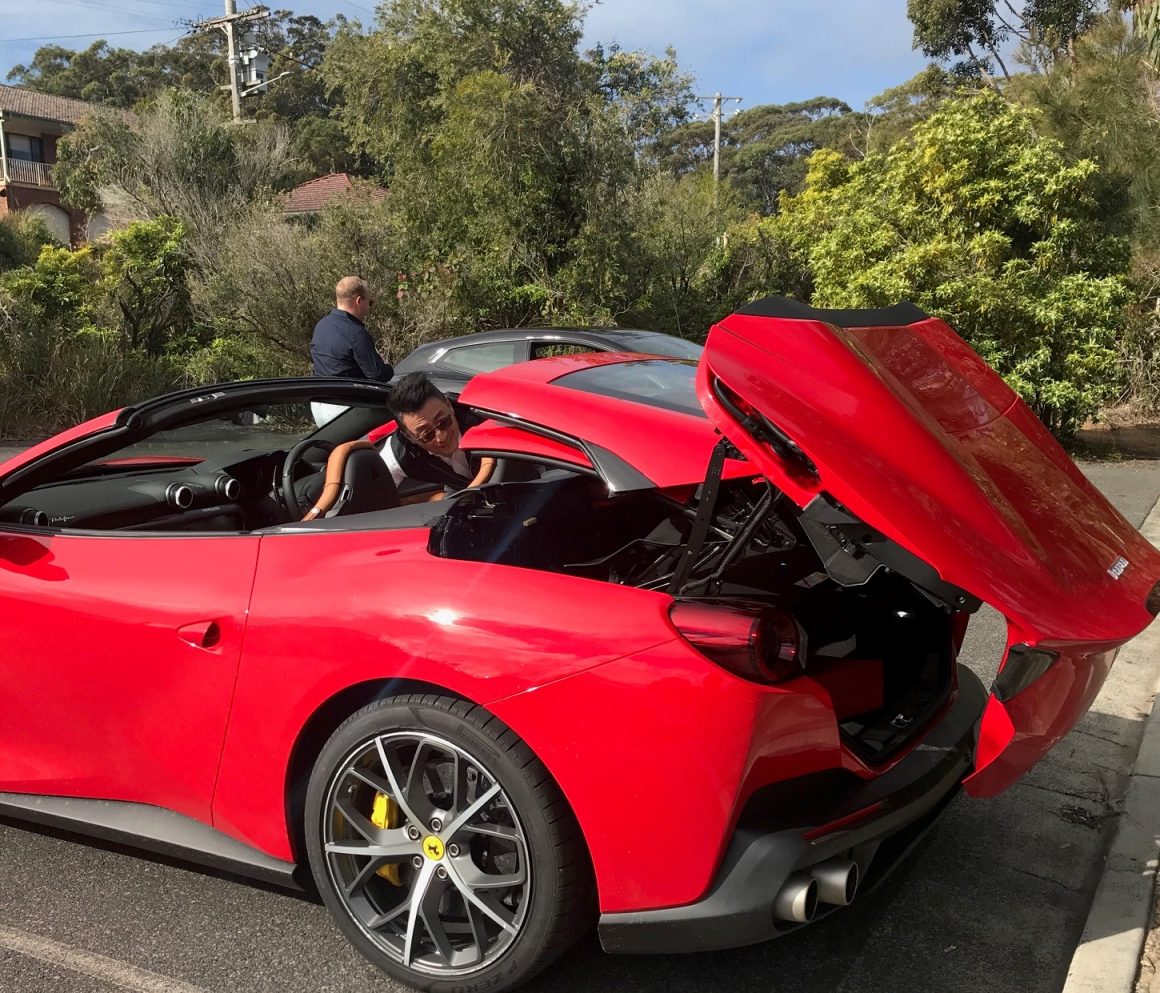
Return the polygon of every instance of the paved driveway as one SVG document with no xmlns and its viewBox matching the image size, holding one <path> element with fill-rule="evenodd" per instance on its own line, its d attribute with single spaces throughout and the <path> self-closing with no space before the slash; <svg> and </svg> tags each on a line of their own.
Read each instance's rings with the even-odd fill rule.
<svg viewBox="0 0 1160 993">
<path fill-rule="evenodd" d="M 1082 725 L 1022 782 L 994 801 L 957 798 L 917 852 L 883 888 L 817 925 L 766 945 L 711 955 L 628 958 L 607 957 L 589 940 L 528 989 L 543 993 L 699 993 L 703 991 L 952 993 L 986 991 L 1058 993 L 1086 916 L 1126 772 L 1134 757 L 1155 673 L 1125 673 L 1104 692 Z M 336 933 L 322 907 L 307 899 L 100 846 L 0 823 L 0 990 L 141 991 L 148 993 L 305 993 L 404 990 L 364 963 Z M 1160 462 L 1084 465 L 1085 471 L 1138 526 L 1160 494 Z M 988 681 L 997 663 L 1004 636 L 998 616 L 984 609 L 972 622 L 965 658 Z M 672 812 L 664 831 L 696 830 L 695 783 L 687 802 Z"/>
</svg>

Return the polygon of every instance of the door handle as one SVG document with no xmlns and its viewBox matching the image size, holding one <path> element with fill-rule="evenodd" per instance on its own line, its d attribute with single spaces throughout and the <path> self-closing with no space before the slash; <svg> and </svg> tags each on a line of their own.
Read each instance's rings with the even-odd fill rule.
<svg viewBox="0 0 1160 993">
<path fill-rule="evenodd" d="M 219 624 L 213 620 L 201 621 L 185 625 L 179 628 L 177 634 L 185 641 L 197 648 L 208 649 L 216 647 L 221 639 L 221 629 Z"/>
</svg>

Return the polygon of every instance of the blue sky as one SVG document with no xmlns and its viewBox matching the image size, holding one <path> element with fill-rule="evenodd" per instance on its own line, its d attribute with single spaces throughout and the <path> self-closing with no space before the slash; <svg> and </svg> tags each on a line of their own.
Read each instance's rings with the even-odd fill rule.
<svg viewBox="0 0 1160 993">
<path fill-rule="evenodd" d="M 754 0 L 605 0 L 588 12 L 585 44 L 617 42 L 626 49 L 641 48 L 659 55 L 670 44 L 676 47 L 681 64 L 697 77 L 698 94 L 720 93 L 744 97 L 743 106 L 787 102 L 822 95 L 838 97 L 858 109 L 872 96 L 909 78 L 922 68 L 925 60 L 911 48 L 911 30 L 905 14 L 906 0 Z M 140 48 L 159 42 L 173 42 L 185 32 L 181 21 L 222 14 L 222 0 L 0 0 L 0 77 L 14 65 L 28 60 L 39 45 L 52 42 L 81 49 L 103 34 L 113 45 Z M 300 0 L 296 3 L 272 4 L 326 19 L 338 13 L 370 24 L 375 0 Z M 239 9 L 249 6 L 248 0 L 238 0 Z"/>
</svg>

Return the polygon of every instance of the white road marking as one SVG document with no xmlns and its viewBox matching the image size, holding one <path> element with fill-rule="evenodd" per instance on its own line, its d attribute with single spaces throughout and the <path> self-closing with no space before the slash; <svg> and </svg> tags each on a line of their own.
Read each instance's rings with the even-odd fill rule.
<svg viewBox="0 0 1160 993">
<path fill-rule="evenodd" d="M 94 978 L 134 993 L 205 993 L 197 987 L 131 965 L 97 953 L 81 950 L 47 938 L 0 925 L 0 946 L 21 955 Z"/>
</svg>

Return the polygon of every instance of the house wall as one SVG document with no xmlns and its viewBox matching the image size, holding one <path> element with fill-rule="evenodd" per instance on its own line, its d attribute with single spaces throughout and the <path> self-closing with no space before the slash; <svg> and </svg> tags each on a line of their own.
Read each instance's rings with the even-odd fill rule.
<svg viewBox="0 0 1160 993">
<path fill-rule="evenodd" d="M 6 206 L 9 211 L 26 210 L 40 206 L 47 206 L 63 212 L 67 217 L 69 228 L 69 242 L 74 245 L 85 241 L 87 217 L 81 212 L 70 209 L 62 204 L 58 192 L 54 190 L 11 185 L 7 191 Z"/>
<path fill-rule="evenodd" d="M 0 217 L 19 211 L 42 208 L 51 216 L 57 211 L 63 212 L 68 226 L 70 244 L 76 245 L 85 242 L 88 219 L 84 213 L 69 208 L 62 204 L 57 189 L 27 186 L 9 183 L 6 188 L 0 181 Z M 34 121 L 10 117 L 5 120 L 3 125 L 5 136 L 16 134 L 42 139 L 44 163 L 51 165 L 57 163 L 57 135 L 43 133 Z"/>
</svg>

